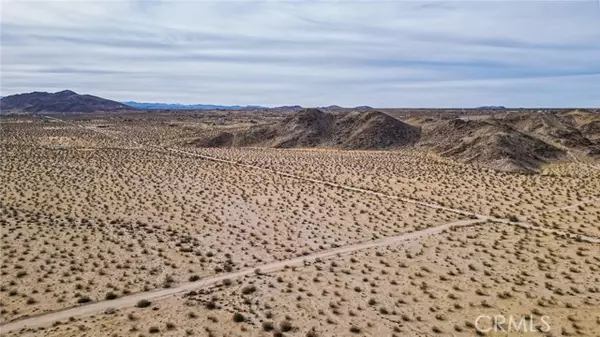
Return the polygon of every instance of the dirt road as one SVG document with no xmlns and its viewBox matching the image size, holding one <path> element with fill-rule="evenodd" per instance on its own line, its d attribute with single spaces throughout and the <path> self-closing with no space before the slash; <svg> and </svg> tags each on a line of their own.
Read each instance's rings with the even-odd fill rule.
<svg viewBox="0 0 600 337">
<path fill-rule="evenodd" d="M 416 240 L 429 235 L 437 234 L 452 228 L 471 226 L 483 223 L 488 219 L 477 219 L 461 220 L 450 223 L 413 232 L 340 247 L 282 261 L 277 261 L 203 279 L 197 282 L 187 283 L 171 288 L 139 293 L 112 300 L 107 300 L 71 308 L 10 322 L 0 327 L 0 333 L 6 333 L 23 329 L 50 325 L 57 321 L 65 321 L 72 317 L 82 317 L 100 313 L 108 309 L 117 309 L 133 307 L 139 300 L 146 299 L 151 301 L 198 289 L 209 287 L 217 284 L 225 279 L 234 279 L 255 274 L 258 268 L 262 274 L 278 271 L 288 266 L 302 266 L 306 262 L 329 258 L 336 256 L 370 248 L 388 246 L 411 240 Z"/>
<path fill-rule="evenodd" d="M 582 205 L 591 204 L 598 202 L 600 202 L 600 198 L 593 198 L 595 199 L 590 199 L 574 204 L 549 210 L 536 213 L 536 214 L 533 215 L 538 215 L 556 212 L 563 210 L 574 208 Z"/>
</svg>

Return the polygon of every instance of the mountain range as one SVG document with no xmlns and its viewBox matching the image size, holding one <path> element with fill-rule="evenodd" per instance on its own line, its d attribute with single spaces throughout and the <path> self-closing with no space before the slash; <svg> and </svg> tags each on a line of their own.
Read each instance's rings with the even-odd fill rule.
<svg viewBox="0 0 600 337">
<path fill-rule="evenodd" d="M 78 113 L 116 111 L 129 110 L 257 110 L 266 109 L 265 107 L 257 106 L 222 105 L 196 104 L 189 105 L 181 104 L 136 102 L 132 101 L 119 102 L 85 94 L 79 94 L 70 90 L 64 90 L 55 93 L 41 92 L 33 92 L 0 97 L 0 107 L 4 111 L 10 112 L 41 113 Z"/>
<path fill-rule="evenodd" d="M 200 104 L 190 104 L 190 105 L 174 103 L 146 102 L 125 101 L 120 103 L 122 103 L 129 106 L 133 108 L 147 110 L 256 110 L 267 109 L 264 107 L 251 105 L 247 106 L 233 105 L 222 105 Z"/>
<path fill-rule="evenodd" d="M 98 112 L 132 110 L 263 110 L 268 109 L 273 111 L 286 112 L 298 112 L 304 108 L 298 105 L 274 107 L 270 108 L 256 105 L 248 105 L 244 106 L 238 105 L 192 104 L 126 101 L 120 102 L 86 94 L 79 94 L 70 90 L 64 90 L 55 93 L 41 92 L 35 92 L 18 94 L 0 97 L 0 108 L 5 112 L 32 113 L 77 113 Z M 352 108 L 346 108 L 335 105 L 319 108 L 324 111 L 333 112 L 339 112 L 346 111 L 350 109 L 363 111 L 372 110 L 373 108 L 367 106 L 363 106 Z"/>
</svg>

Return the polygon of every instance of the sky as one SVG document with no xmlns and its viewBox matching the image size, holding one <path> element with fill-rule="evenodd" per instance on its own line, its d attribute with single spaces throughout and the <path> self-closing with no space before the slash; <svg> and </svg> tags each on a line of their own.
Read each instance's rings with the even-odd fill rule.
<svg viewBox="0 0 600 337">
<path fill-rule="evenodd" d="M 67 89 L 121 101 L 277 106 L 282 105 L 325 106 L 330 105 L 388 107 L 472 107 L 484 105 L 502 105 L 512 107 L 600 107 L 600 5 L 599 1 L 337 1 L 169 1 L 165 0 L 99 1 L 42 1 L 0 0 L 0 96 L 33 91 L 53 92 Z"/>
</svg>

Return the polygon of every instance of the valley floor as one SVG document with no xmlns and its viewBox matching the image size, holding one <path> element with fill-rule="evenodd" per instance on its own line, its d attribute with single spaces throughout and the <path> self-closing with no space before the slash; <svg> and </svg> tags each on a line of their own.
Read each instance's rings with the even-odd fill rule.
<svg viewBox="0 0 600 337">
<path fill-rule="evenodd" d="M 501 173 L 455 162 L 417 149 L 383 151 L 282 150 L 257 148 L 215 149 L 189 147 L 184 140 L 213 128 L 229 128 L 193 121 L 175 124 L 149 120 L 124 121 L 114 117 L 82 119 L 73 118 L 7 117 L 2 120 L 3 136 L 0 141 L 2 184 L 0 188 L 2 242 L 0 296 L 3 334 L 56 336 L 159 335 L 258 336 L 279 333 L 294 336 L 372 335 L 474 335 L 478 315 L 530 315 L 540 329 L 542 316 L 549 316 L 551 330 L 547 335 L 600 335 L 600 181 L 596 168 L 578 162 L 549 165 L 538 175 Z M 135 308 L 138 299 L 150 299 L 149 307 Z"/>
</svg>

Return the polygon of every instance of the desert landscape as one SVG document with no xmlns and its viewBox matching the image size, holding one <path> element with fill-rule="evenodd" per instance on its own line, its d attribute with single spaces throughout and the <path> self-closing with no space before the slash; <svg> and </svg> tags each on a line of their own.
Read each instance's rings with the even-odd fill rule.
<svg viewBox="0 0 600 337">
<path fill-rule="evenodd" d="M 0 190 L 1 235 L 0 332 L 8 336 L 308 336 L 576 336 L 600 336 L 600 140 L 598 111 L 581 109 L 539 111 L 471 110 L 378 110 L 371 108 L 276 109 L 179 111 L 138 111 L 92 96 L 61 91 L 60 99 L 33 106 L 25 96 L 2 101 L 0 150 L 2 179 Z M 512 332 L 509 320 L 493 321 L 499 315 L 528 319 L 525 331 Z"/>
</svg>

